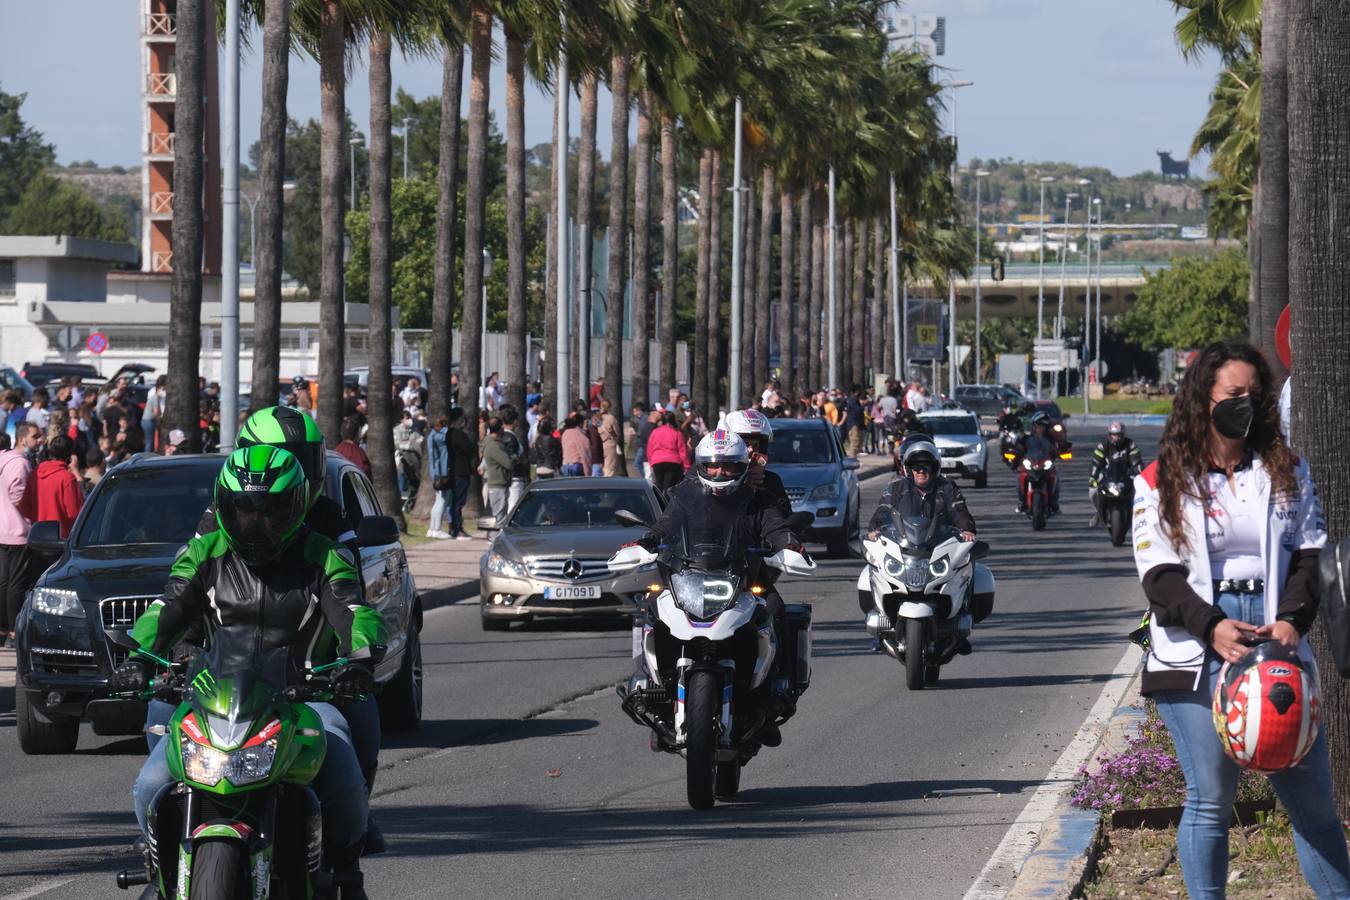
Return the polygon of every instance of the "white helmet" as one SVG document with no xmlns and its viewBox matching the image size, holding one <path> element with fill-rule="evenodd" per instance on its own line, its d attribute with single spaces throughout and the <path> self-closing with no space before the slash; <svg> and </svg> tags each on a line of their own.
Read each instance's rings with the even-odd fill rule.
<svg viewBox="0 0 1350 900">
<path fill-rule="evenodd" d="M 745 439 L 754 438 L 762 438 L 766 445 L 772 440 L 773 431 L 770 419 L 758 410 L 750 408 L 731 412 L 725 419 L 726 428 Z"/>
<path fill-rule="evenodd" d="M 914 466 L 923 466 L 931 470 L 930 474 L 937 474 L 940 470 L 940 452 L 931 439 L 926 435 L 917 435 L 903 442 L 900 449 L 901 464 L 908 473 Z"/>
<path fill-rule="evenodd" d="M 734 492 L 744 481 L 748 472 L 749 453 L 745 442 L 736 434 L 726 429 L 724 421 L 719 427 L 702 438 L 696 448 L 695 462 L 698 478 L 709 493 L 716 495 Z M 708 474 L 708 467 L 714 464 L 733 467 L 732 476 L 712 476 Z"/>
</svg>

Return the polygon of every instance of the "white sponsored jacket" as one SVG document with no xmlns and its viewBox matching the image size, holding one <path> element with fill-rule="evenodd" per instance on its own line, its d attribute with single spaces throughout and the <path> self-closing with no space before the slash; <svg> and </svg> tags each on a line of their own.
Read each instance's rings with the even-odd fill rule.
<svg viewBox="0 0 1350 900">
<path fill-rule="evenodd" d="M 1253 508 L 1268 507 L 1267 527 L 1259 536 L 1265 572 L 1265 624 L 1274 622 L 1294 551 L 1321 548 L 1327 543 L 1326 525 L 1307 463 L 1299 459 L 1294 467 L 1298 491 L 1272 494 L 1270 479 L 1258 458 L 1252 461 L 1252 478 L 1246 480 L 1247 499 Z M 1133 539 L 1137 569 L 1141 580 L 1150 571 L 1165 564 L 1185 567 L 1188 586 L 1206 603 L 1214 603 L 1205 525 L 1206 507 L 1200 500 L 1187 496 L 1182 499 L 1182 514 L 1190 546 L 1179 556 L 1161 525 L 1156 460 L 1134 479 Z M 1207 648 L 1201 640 L 1180 626 L 1160 626 L 1155 615 L 1150 622 L 1151 650 L 1145 662 L 1145 672 L 1194 671 L 1198 686 Z M 1313 658 L 1306 637 L 1300 645 L 1300 655 L 1310 663 Z"/>
</svg>

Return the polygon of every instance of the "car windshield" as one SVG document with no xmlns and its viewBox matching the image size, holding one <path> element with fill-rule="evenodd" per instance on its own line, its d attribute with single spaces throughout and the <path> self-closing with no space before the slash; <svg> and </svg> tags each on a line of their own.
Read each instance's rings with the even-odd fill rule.
<svg viewBox="0 0 1350 900">
<path fill-rule="evenodd" d="M 774 465 L 817 464 L 826 464 L 835 461 L 831 445 L 832 439 L 823 428 L 786 428 L 775 430 L 768 452 L 769 461 Z"/>
<path fill-rule="evenodd" d="M 942 435 L 946 436 L 955 435 L 975 435 L 979 433 L 979 429 L 974 418 L 969 416 L 920 416 L 920 420 L 927 433 L 935 436 Z"/>
<path fill-rule="evenodd" d="M 203 511 L 211 504 L 215 467 L 195 465 L 173 466 L 157 466 L 110 474 L 95 495 L 74 540 L 74 547 L 81 548 L 115 545 L 157 543 L 180 545 L 188 542 L 194 535 Z"/>
<path fill-rule="evenodd" d="M 623 489 L 597 488 L 576 491 L 542 490 L 528 492 L 515 509 L 509 521 L 511 527 L 543 528 L 556 527 L 607 527 L 616 525 L 614 514 L 619 510 L 624 510 L 649 523 L 657 516 L 645 492 L 636 488 Z"/>
</svg>

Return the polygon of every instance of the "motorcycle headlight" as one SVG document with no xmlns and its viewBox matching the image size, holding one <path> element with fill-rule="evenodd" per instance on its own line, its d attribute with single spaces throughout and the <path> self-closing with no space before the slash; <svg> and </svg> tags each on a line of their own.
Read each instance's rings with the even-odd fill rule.
<svg viewBox="0 0 1350 900">
<path fill-rule="evenodd" d="M 506 557 L 496 551 L 492 551 L 486 556 L 485 569 L 491 574 L 505 577 L 524 578 L 528 577 L 528 572 L 525 566 L 521 563 Z"/>
<path fill-rule="evenodd" d="M 719 615 L 734 604 L 736 596 L 736 584 L 729 579 L 712 577 L 701 573 L 690 572 L 671 574 L 671 586 L 675 605 L 695 619 L 708 619 Z"/>
<path fill-rule="evenodd" d="M 931 562 L 929 566 L 929 571 L 933 577 L 944 577 L 950 570 L 950 563 L 947 557 L 943 557 Z"/>
<path fill-rule="evenodd" d="M 1120 496 L 1122 490 L 1120 485 L 1114 484 L 1109 484 L 1106 489 L 1108 494 L 1114 497 Z"/>
<path fill-rule="evenodd" d="M 39 587 L 33 589 L 28 596 L 28 602 L 34 611 L 56 616 L 84 618 L 85 614 L 77 592 L 73 591 Z"/>
<path fill-rule="evenodd" d="M 1041 468 L 1046 471 L 1051 470 L 1054 466 L 1053 460 L 1048 459 L 1041 462 Z"/>
<path fill-rule="evenodd" d="M 839 489 L 837 483 L 831 482 L 826 484 L 820 485 L 813 489 L 809 499 L 814 500 L 820 500 L 837 499 L 839 496 Z"/>
<path fill-rule="evenodd" d="M 180 739 L 185 775 L 189 781 L 210 786 L 218 784 L 223 777 L 235 785 L 240 786 L 266 779 L 269 775 L 276 753 L 278 741 L 275 737 L 256 745 L 229 752 L 222 751 L 210 746 L 195 742 L 185 734 Z"/>
<path fill-rule="evenodd" d="M 1022 461 L 1023 468 L 1030 471 L 1033 467 L 1031 460 L 1024 458 Z"/>
<path fill-rule="evenodd" d="M 893 579 L 900 579 L 904 569 L 902 562 L 890 556 L 886 556 L 884 564 L 884 570 L 886 575 Z"/>
</svg>

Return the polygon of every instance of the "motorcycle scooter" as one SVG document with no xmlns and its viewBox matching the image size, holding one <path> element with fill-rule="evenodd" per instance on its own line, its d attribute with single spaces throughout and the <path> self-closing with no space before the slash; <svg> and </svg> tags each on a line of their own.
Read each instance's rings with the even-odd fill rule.
<svg viewBox="0 0 1350 900">
<path fill-rule="evenodd" d="M 739 792 L 741 769 L 764 745 L 765 728 L 782 724 L 795 712 L 797 700 L 810 684 L 811 605 L 785 604 L 785 646 L 781 647 L 772 616 L 763 599 L 770 586 L 758 580 L 762 568 L 807 576 L 816 570 L 812 559 L 789 548 L 769 556 L 765 550 L 736 545 L 733 535 L 691 535 L 687 529 L 654 552 L 637 545 L 624 547 L 611 557 L 608 568 L 617 573 L 650 566 L 654 577 L 648 591 L 656 596 L 641 630 L 638 672 L 618 690 L 622 708 L 635 722 L 653 731 L 653 748 L 680 755 L 686 759 L 686 795 L 691 808 L 705 810 Z M 647 525 L 631 513 L 618 511 L 614 519 L 629 525 Z"/>
<path fill-rule="evenodd" d="M 877 530 L 877 538 L 862 541 L 867 564 L 857 580 L 861 606 L 867 607 L 865 627 L 888 655 L 904 664 L 907 689 L 918 690 L 938 683 L 941 667 L 963 652 L 969 652 L 968 638 L 974 624 L 984 620 L 992 612 L 996 583 L 990 569 L 976 561 L 988 555 L 989 545 L 983 541 L 963 542 L 958 531 L 926 516 L 901 516 L 893 513 L 890 521 Z"/>
</svg>

